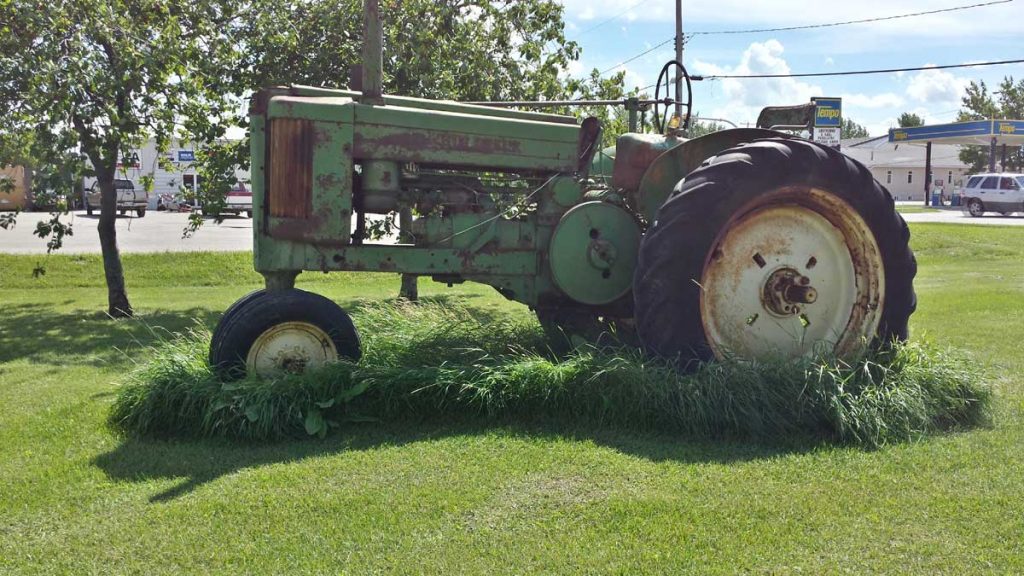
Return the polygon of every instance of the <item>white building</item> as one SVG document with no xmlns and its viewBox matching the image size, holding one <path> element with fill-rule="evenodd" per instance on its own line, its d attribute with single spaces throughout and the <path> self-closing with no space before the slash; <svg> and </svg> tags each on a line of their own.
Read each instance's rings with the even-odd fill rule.
<svg viewBox="0 0 1024 576">
<path fill-rule="evenodd" d="M 924 201 L 924 191 L 926 155 L 926 146 L 888 143 L 886 135 L 881 137 L 842 140 L 841 151 L 869 168 L 875 178 L 888 189 L 896 200 Z M 960 145 L 932 144 L 932 178 L 934 190 L 941 188 L 948 199 L 954 189 L 960 190 L 965 182 L 970 166 L 959 160 Z"/>
<path fill-rule="evenodd" d="M 177 195 L 185 189 L 193 189 L 199 184 L 200 178 L 193 164 L 198 150 L 202 145 L 172 141 L 172 145 L 163 155 L 170 163 L 161 167 L 155 141 L 151 139 L 140 148 L 131 150 L 117 165 L 115 178 L 131 180 L 137 190 L 144 189 L 142 177 L 148 175 L 153 176 L 153 187 L 149 195 L 149 209 L 155 209 L 160 195 L 165 194 Z M 249 182 L 249 171 L 236 170 L 236 176 L 240 181 Z M 97 180 L 93 177 L 85 177 L 84 182 L 84 189 L 89 190 Z"/>
</svg>

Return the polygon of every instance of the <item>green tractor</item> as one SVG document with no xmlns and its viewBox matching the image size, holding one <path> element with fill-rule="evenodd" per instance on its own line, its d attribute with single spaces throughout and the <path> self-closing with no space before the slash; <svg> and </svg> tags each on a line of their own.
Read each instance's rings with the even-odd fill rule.
<svg viewBox="0 0 1024 576">
<path fill-rule="evenodd" d="M 825 349 L 849 356 L 866 346 L 904 338 L 916 302 L 912 284 L 917 265 L 908 244 L 909 232 L 891 197 L 864 166 L 833 149 L 766 128 L 724 130 L 688 141 L 666 121 L 664 134 L 627 133 L 618 138 L 613 151 L 599 153 L 600 127 L 597 120 L 381 94 L 381 25 L 374 0 L 367 0 L 362 92 L 297 86 L 260 90 L 250 104 L 255 269 L 265 277 L 266 288 L 243 297 L 224 314 L 213 335 L 209 360 L 225 378 L 301 371 L 340 359 L 359 360 L 360 340 L 348 315 L 334 301 L 293 287 L 299 271 L 383 271 L 425 276 L 448 285 L 468 281 L 490 284 L 505 297 L 528 305 L 551 333 L 590 339 L 612 332 L 655 356 L 682 362 L 728 357 L 798 356 Z M 401 244 L 372 243 L 367 232 L 367 218 L 411 210 L 417 216 L 404 227 Z M 766 110 L 759 125 L 791 124 L 771 119 L 806 115 L 806 107 Z M 678 95 L 654 102 L 656 106 L 680 103 Z M 689 124 L 689 97 L 685 116 L 677 119 L 681 130 Z"/>
</svg>

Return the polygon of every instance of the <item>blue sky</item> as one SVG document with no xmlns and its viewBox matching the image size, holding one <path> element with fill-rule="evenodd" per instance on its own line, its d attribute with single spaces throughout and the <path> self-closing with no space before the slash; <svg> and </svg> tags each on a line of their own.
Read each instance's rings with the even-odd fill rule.
<svg viewBox="0 0 1024 576">
<path fill-rule="evenodd" d="M 1024 0 L 1016 0 L 1002 4 L 941 14 L 821 29 L 735 35 L 698 35 L 685 46 L 684 62 L 691 74 L 718 74 L 792 73 L 910 67 L 1024 58 Z M 1007 75 L 1024 79 L 1024 64 L 994 67 L 942 70 L 850 77 L 705 81 L 695 84 L 694 107 L 703 116 L 725 117 L 738 123 L 753 123 L 762 106 L 804 103 L 812 96 L 842 96 L 845 116 L 867 127 L 873 135 L 883 135 L 902 111 L 916 112 L 930 123 L 954 121 L 964 87 L 972 80 L 985 80 L 991 87 Z M 582 45 L 582 57 L 567 72 L 577 76 L 595 68 L 603 71 L 673 36 L 675 0 L 564 0 L 568 37 Z M 768 3 L 749 0 L 683 0 L 684 32 L 794 26 L 906 14 L 978 3 L 986 0 L 967 0 L 819 2 L 808 0 L 776 0 Z M 675 55 L 672 43 L 624 66 L 628 87 L 653 84 L 663 63 Z M 623 12 L 622 16 L 597 27 L 603 20 Z"/>
</svg>

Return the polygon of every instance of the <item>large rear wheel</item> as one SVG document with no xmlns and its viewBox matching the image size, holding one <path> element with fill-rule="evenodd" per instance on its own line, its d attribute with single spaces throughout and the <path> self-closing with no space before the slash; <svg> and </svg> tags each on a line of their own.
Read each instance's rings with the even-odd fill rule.
<svg viewBox="0 0 1024 576">
<path fill-rule="evenodd" d="M 300 290 L 293 289 L 278 292 L 258 291 L 244 297 L 225 313 L 214 332 L 210 350 L 210 364 L 222 378 L 230 380 L 254 374 L 265 378 L 282 373 L 299 373 L 318 368 L 341 359 L 358 360 L 361 355 L 360 341 L 350 317 L 340 306 L 325 297 Z"/>
<path fill-rule="evenodd" d="M 917 265 L 908 245 L 909 231 L 888 192 L 876 182 L 866 168 L 834 150 L 805 141 L 773 139 L 742 145 L 712 158 L 678 184 L 670 199 L 662 206 L 642 243 L 634 283 L 637 331 L 644 348 L 652 354 L 682 361 L 729 357 L 758 358 L 773 356 L 793 357 L 826 350 L 842 356 L 853 354 L 868 344 L 907 338 L 907 323 L 916 303 L 912 285 Z"/>
</svg>

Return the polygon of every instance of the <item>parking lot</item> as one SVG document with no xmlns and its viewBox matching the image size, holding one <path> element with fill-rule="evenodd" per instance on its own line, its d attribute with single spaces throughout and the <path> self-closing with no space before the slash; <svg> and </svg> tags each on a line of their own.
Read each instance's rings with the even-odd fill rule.
<svg viewBox="0 0 1024 576">
<path fill-rule="evenodd" d="M 229 216 L 219 225 L 211 218 L 206 219 L 203 226 L 191 237 L 182 237 L 188 218 L 187 214 L 150 211 L 144 218 L 124 216 L 117 219 L 118 244 L 122 252 L 246 251 L 252 249 L 252 219 Z M 50 218 L 48 213 L 21 213 L 13 230 L 0 230 L 0 253 L 46 253 L 46 243 L 34 235 L 36 223 Z M 1024 225 L 1024 214 L 1018 213 L 1006 217 L 992 212 L 980 218 L 973 218 L 957 209 L 948 207 L 921 212 L 904 212 L 903 217 L 909 222 L 931 222 L 988 225 Z M 73 236 L 66 238 L 61 253 L 100 253 L 100 246 L 96 228 L 98 216 L 88 216 L 81 210 L 65 217 L 73 226 Z M 900 203 L 900 207 L 919 207 L 919 203 Z"/>
<path fill-rule="evenodd" d="M 117 219 L 117 238 L 121 253 L 140 252 L 237 251 L 252 250 L 252 220 L 244 217 L 227 216 L 219 225 L 211 218 L 205 219 L 203 226 L 189 238 L 183 238 L 189 214 L 150 211 L 143 218 L 124 216 Z M 37 222 L 49 220 L 49 213 L 20 213 L 15 227 L 10 230 L 0 230 L 0 253 L 46 253 L 46 242 L 34 235 Z M 97 230 L 98 216 L 87 216 L 84 211 L 77 211 L 63 218 L 72 225 L 72 237 L 66 237 L 61 253 L 97 253 L 101 252 Z"/>
</svg>

